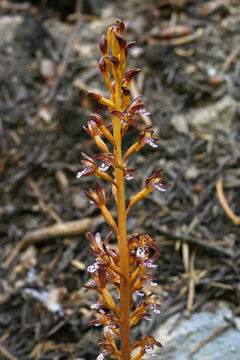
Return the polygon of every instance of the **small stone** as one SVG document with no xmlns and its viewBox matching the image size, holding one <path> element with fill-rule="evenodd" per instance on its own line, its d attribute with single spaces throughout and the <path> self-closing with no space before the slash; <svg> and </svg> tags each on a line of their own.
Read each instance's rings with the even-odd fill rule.
<svg viewBox="0 0 240 360">
<path fill-rule="evenodd" d="M 232 129 L 234 118 L 237 108 L 237 102 L 229 95 L 227 95 L 222 98 L 216 102 L 200 108 L 191 110 L 186 116 L 187 121 L 190 126 L 194 129 L 202 132 L 213 133 L 216 129 L 220 129 L 224 126 L 225 131 L 229 131 Z"/>
<path fill-rule="evenodd" d="M 54 62 L 50 59 L 44 58 L 46 59 L 42 59 L 40 63 L 40 73 L 43 78 L 49 79 L 54 77 L 55 76 L 56 66 Z"/>
<path fill-rule="evenodd" d="M 189 180 L 193 180 L 197 178 L 199 176 L 199 172 L 197 168 L 193 165 L 189 167 L 186 172 L 186 175 Z"/>
<path fill-rule="evenodd" d="M 186 118 L 182 115 L 174 115 L 170 121 L 170 122 L 174 129 L 179 133 L 184 134 L 188 134 L 189 132 L 188 124 L 187 123 Z"/>
</svg>

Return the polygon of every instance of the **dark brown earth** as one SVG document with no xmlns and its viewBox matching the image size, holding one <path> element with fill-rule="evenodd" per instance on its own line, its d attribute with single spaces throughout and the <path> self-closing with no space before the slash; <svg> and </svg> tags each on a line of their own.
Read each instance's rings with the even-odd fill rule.
<svg viewBox="0 0 240 360">
<path fill-rule="evenodd" d="M 82 151 L 92 157 L 98 150 L 82 128 L 92 110 L 99 112 L 107 118 L 105 109 L 86 97 L 87 89 L 95 89 L 107 93 L 97 65 L 100 55 L 98 44 L 102 33 L 120 17 L 126 23 L 128 40 L 137 40 L 137 45 L 130 50 L 128 66 L 142 69 L 135 83 L 135 94 L 142 94 L 147 110 L 151 112 L 150 121 L 142 119 L 141 127 L 152 125 L 159 137 L 157 150 L 147 146 L 130 159 L 129 166 L 137 169 L 134 181 L 127 183 L 127 199 L 144 186 L 145 178 L 161 167 L 167 183 L 172 184 L 166 193 L 155 192 L 129 212 L 128 233 L 143 231 L 154 237 L 160 249 L 156 278 L 160 284 L 157 290 L 163 304 L 161 314 L 150 323 L 143 323 L 132 332 L 135 338 L 149 333 L 172 314 L 177 313 L 187 316 L 196 311 L 209 299 L 223 299 L 230 302 L 235 313 L 239 314 L 240 268 L 239 232 L 240 218 L 240 119 L 240 3 L 236 0 L 189 1 L 185 0 L 151 0 L 146 6 L 144 1 L 85 1 L 81 11 L 81 1 L 69 2 L 67 8 L 63 3 L 37 2 L 13 2 L 2 0 L 0 4 L 0 237 L 0 359 L 95 359 L 99 351 L 96 339 L 101 335 L 100 330 L 89 325 L 91 314 L 89 307 L 95 296 L 82 286 L 89 278 L 86 268 L 92 261 L 88 254 L 89 249 L 85 234 L 87 230 L 105 235 L 109 230 L 94 206 L 90 205 L 82 193 L 94 185 L 94 177 L 87 177 L 77 181 L 76 172 L 82 169 L 80 162 Z M 129 147 L 137 137 L 137 131 L 132 127 L 125 139 L 124 148 Z M 108 207 L 115 213 L 113 201 L 109 200 Z"/>
</svg>

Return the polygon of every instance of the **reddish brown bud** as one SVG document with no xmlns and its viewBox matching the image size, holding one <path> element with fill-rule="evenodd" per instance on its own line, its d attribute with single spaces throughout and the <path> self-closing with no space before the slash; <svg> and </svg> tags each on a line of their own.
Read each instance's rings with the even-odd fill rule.
<svg viewBox="0 0 240 360">
<path fill-rule="evenodd" d="M 106 72 L 107 70 L 106 61 L 105 63 L 104 57 L 101 57 L 100 61 L 99 62 L 99 67 L 101 72 Z"/>
<path fill-rule="evenodd" d="M 125 76 L 125 80 L 126 82 L 130 82 L 135 75 L 141 71 L 141 69 L 133 68 L 135 69 L 131 69 L 128 71 L 127 72 Z"/>
<path fill-rule="evenodd" d="M 129 48 L 136 44 L 136 41 L 130 41 L 132 42 L 127 42 L 126 47 L 126 49 L 130 49 Z"/>
<path fill-rule="evenodd" d="M 119 44 L 121 49 L 125 49 L 126 47 L 127 42 L 125 38 L 121 35 L 117 33 L 115 34 L 116 36 L 116 38 Z"/>
<path fill-rule="evenodd" d="M 118 31 L 120 34 L 124 32 L 125 28 L 125 26 L 122 20 L 118 19 L 117 18 L 116 22 L 118 26 Z"/>
<path fill-rule="evenodd" d="M 101 115 L 100 114 L 92 113 L 90 115 L 90 119 L 94 121 L 98 126 L 103 125 L 103 119 Z"/>
<path fill-rule="evenodd" d="M 112 111 L 111 114 L 113 116 L 115 116 L 122 120 L 124 118 L 124 114 L 123 114 L 119 111 Z"/>
<path fill-rule="evenodd" d="M 107 47 L 107 37 L 104 35 L 102 35 L 100 43 L 100 49 L 103 55 L 107 55 L 108 52 Z"/>
<path fill-rule="evenodd" d="M 110 61 L 114 66 L 115 67 L 119 66 L 119 61 L 116 57 L 112 56 L 107 56 L 106 59 Z"/>
<path fill-rule="evenodd" d="M 141 109 L 143 109 L 145 107 L 143 103 L 139 103 L 141 104 L 136 104 L 136 105 L 131 107 L 131 114 L 133 114 L 133 115 L 138 111 Z"/>
<path fill-rule="evenodd" d="M 95 91 L 88 91 L 88 96 L 97 99 L 95 100 L 100 100 L 102 97 L 102 95 Z"/>
</svg>

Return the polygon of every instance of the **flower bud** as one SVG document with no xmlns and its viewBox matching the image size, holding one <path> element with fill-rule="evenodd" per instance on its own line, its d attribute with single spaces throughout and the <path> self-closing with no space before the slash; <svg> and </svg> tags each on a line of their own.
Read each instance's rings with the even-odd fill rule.
<svg viewBox="0 0 240 360">
<path fill-rule="evenodd" d="M 100 49 L 103 55 L 107 55 L 108 54 L 107 43 L 107 37 L 104 35 L 103 34 L 100 42 Z"/>
<path fill-rule="evenodd" d="M 104 57 L 101 57 L 100 61 L 99 62 L 99 67 L 101 72 L 103 73 L 107 71 L 107 68 L 106 63 L 104 59 Z"/>
<path fill-rule="evenodd" d="M 135 75 L 141 71 L 141 69 L 133 68 L 135 69 L 131 69 L 128 71 L 127 72 L 125 76 L 125 80 L 126 82 L 130 82 Z"/>
<path fill-rule="evenodd" d="M 127 42 L 126 47 L 126 49 L 130 49 L 129 48 L 136 44 L 136 41 L 130 41 L 132 42 Z"/>
<path fill-rule="evenodd" d="M 116 38 L 119 44 L 121 49 L 125 49 L 126 47 L 127 42 L 125 38 L 121 35 L 117 33 L 115 34 L 116 36 Z"/>
<path fill-rule="evenodd" d="M 98 126 L 103 125 L 103 119 L 101 115 L 100 114 L 92 113 L 90 115 L 90 119 L 95 122 Z"/>
<path fill-rule="evenodd" d="M 99 93 L 95 91 L 88 91 L 88 96 L 94 98 L 99 101 L 102 97 L 103 96 Z"/>
<path fill-rule="evenodd" d="M 118 31 L 120 34 L 124 32 L 125 28 L 125 26 L 123 22 L 124 21 L 122 21 L 119 19 L 117 19 L 116 22 L 118 25 Z"/>
<path fill-rule="evenodd" d="M 88 91 L 88 96 L 94 98 L 101 103 L 109 107 L 113 107 L 114 105 L 111 101 L 105 98 L 99 93 L 95 91 Z"/>
<path fill-rule="evenodd" d="M 106 59 L 110 61 L 114 66 L 115 67 L 119 66 L 119 61 L 116 57 L 112 56 L 107 56 Z"/>
</svg>

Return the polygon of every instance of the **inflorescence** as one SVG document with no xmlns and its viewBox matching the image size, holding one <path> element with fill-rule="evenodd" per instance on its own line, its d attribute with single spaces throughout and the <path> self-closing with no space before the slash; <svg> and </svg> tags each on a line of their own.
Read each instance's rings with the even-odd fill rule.
<svg viewBox="0 0 240 360">
<path fill-rule="evenodd" d="M 109 100 L 96 91 L 89 91 L 88 95 L 108 107 L 112 126 L 107 126 L 101 115 L 93 113 L 84 129 L 94 140 L 101 152 L 92 158 L 83 153 L 81 163 L 83 167 L 82 171 L 78 172 L 77 177 L 93 175 L 112 184 L 112 193 L 118 209 L 118 216 L 116 222 L 107 207 L 107 202 L 110 196 L 106 196 L 104 188 L 99 182 L 95 182 L 94 188 L 85 193 L 86 197 L 99 208 L 105 220 L 112 230 L 102 241 L 100 233 L 93 235 L 88 231 L 87 235 L 90 245 L 90 255 L 96 259 L 87 269 L 91 277 L 86 287 L 96 291 L 97 295 L 95 301 L 91 306 L 95 313 L 95 320 L 90 322 L 96 326 L 102 325 L 104 338 L 97 340 L 102 350 L 96 360 L 101 360 L 110 355 L 116 359 L 129 360 L 142 360 L 145 353 L 155 357 L 154 346 L 162 347 L 161 343 L 149 335 L 130 346 L 130 327 L 138 324 L 141 319 L 151 320 L 152 315 L 160 312 L 160 304 L 158 298 L 153 292 L 145 296 L 144 289 L 145 283 L 150 283 L 154 288 L 157 284 L 151 273 L 157 266 L 156 261 L 159 251 L 154 238 L 148 235 L 135 233 L 127 237 L 126 220 L 128 213 L 133 206 L 154 190 L 165 192 L 169 184 L 162 184 L 163 178 L 160 174 L 162 169 L 155 171 L 145 182 L 145 187 L 132 198 L 129 204 L 125 209 L 124 181 L 133 179 L 134 169 L 128 168 L 128 159 L 134 152 L 138 152 L 143 146 L 149 145 L 155 149 L 157 140 L 153 135 L 154 131 L 149 126 L 140 132 L 135 143 L 122 156 L 121 142 L 129 127 L 132 126 L 139 129 L 138 113 L 150 114 L 146 112 L 141 95 L 131 101 L 130 96 L 130 88 L 133 77 L 139 73 L 140 69 L 132 69 L 125 72 L 128 50 L 135 42 L 127 42 L 123 35 L 125 27 L 123 21 L 117 20 L 117 25 L 108 29 L 107 36 L 103 35 L 100 42 L 102 56 L 99 62 L 99 67 L 110 94 Z M 119 244 L 119 250 L 109 245 L 112 236 L 116 236 Z M 109 290 L 109 282 L 114 290 Z M 117 339 L 120 338 L 120 348 Z M 129 349 L 123 348 L 129 344 Z"/>
</svg>

